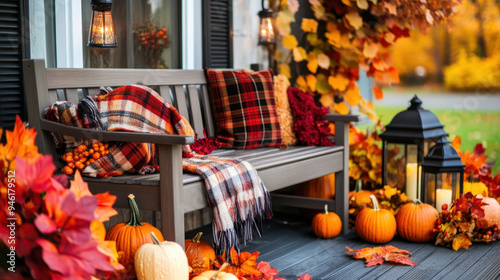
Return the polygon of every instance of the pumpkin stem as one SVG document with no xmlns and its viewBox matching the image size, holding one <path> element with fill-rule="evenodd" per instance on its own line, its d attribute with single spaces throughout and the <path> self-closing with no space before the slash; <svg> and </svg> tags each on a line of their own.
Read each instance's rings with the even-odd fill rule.
<svg viewBox="0 0 500 280">
<path fill-rule="evenodd" d="M 217 280 L 218 278 L 219 273 L 223 271 L 223 269 L 225 269 L 228 265 L 228 264 L 226 261 L 217 271 L 210 279 L 211 280 Z"/>
<path fill-rule="evenodd" d="M 327 215 L 329 214 L 328 208 L 328 204 L 325 204 L 324 209 L 325 210 L 324 214 Z"/>
<path fill-rule="evenodd" d="M 130 214 L 130 219 L 127 225 L 134 226 L 143 226 L 142 222 L 140 220 L 140 215 L 138 207 L 135 201 L 135 197 L 133 194 L 129 194 L 128 196 L 129 200 Z"/>
<path fill-rule="evenodd" d="M 162 244 L 161 243 L 158 239 L 154 233 L 155 232 L 151 232 L 151 236 L 154 243 L 154 244 L 158 245 Z"/>
<path fill-rule="evenodd" d="M 376 197 L 373 194 L 368 197 L 371 199 L 373 205 L 373 209 L 376 211 L 379 211 L 380 209 L 378 202 Z"/>
<path fill-rule="evenodd" d="M 418 199 L 414 199 L 413 202 L 413 204 L 418 205 L 424 204 Z"/>
<path fill-rule="evenodd" d="M 362 180 L 357 179 L 359 180 L 356 181 L 355 190 L 353 190 L 357 193 L 361 192 L 362 190 Z"/>
<path fill-rule="evenodd" d="M 204 233 L 202 232 L 198 232 L 194 238 L 192 240 L 193 243 L 199 243 L 202 235 Z"/>
</svg>

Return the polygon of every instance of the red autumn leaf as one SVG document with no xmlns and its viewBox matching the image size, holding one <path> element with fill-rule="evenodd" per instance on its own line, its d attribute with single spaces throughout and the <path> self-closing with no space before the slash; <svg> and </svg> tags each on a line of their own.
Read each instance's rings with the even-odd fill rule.
<svg viewBox="0 0 500 280">
<path fill-rule="evenodd" d="M 260 252 L 257 251 L 253 253 L 245 252 L 241 252 L 239 255 L 234 248 L 231 248 L 230 253 L 230 257 L 231 263 L 222 271 L 226 272 L 231 273 L 239 277 L 245 277 L 247 276 L 251 277 L 255 276 L 259 277 L 263 274 L 257 269 L 257 265 L 256 261 Z M 222 263 L 226 262 L 223 259 Z"/>
<path fill-rule="evenodd" d="M 108 221 L 110 217 L 116 215 L 117 211 L 113 207 L 116 200 L 116 195 L 110 195 L 109 192 L 92 195 L 88 187 L 87 183 L 83 181 L 79 171 L 78 170 L 75 174 L 74 180 L 71 181 L 70 189 L 76 196 L 79 199 L 86 196 L 92 196 L 96 197 L 98 201 L 96 211 L 95 210 L 96 217 L 100 222 Z"/>
<path fill-rule="evenodd" d="M 415 266 L 416 264 L 408 258 L 411 256 L 411 253 L 405 250 L 399 249 L 395 247 L 390 245 L 386 245 L 385 247 L 377 247 L 371 248 L 369 247 L 361 249 L 354 250 L 348 247 L 345 248 L 349 250 L 345 253 L 356 253 L 353 257 L 357 259 L 365 259 L 366 267 L 374 266 L 375 265 L 384 263 L 384 261 L 398 263 L 406 265 Z"/>
<path fill-rule="evenodd" d="M 25 223 L 19 227 L 18 235 L 16 242 L 16 254 L 21 257 L 26 256 L 31 253 L 32 249 L 36 247 L 36 240 L 40 237 L 34 225 L 30 223 Z"/>
<path fill-rule="evenodd" d="M 90 196 L 83 197 L 79 200 L 77 200 L 74 193 L 68 191 L 66 194 L 61 197 L 61 195 L 54 191 L 48 191 L 45 197 L 45 206 L 47 213 L 40 214 L 35 220 L 35 225 L 43 234 L 50 234 L 55 232 L 54 229 L 59 230 L 71 240 L 77 242 L 87 242 L 91 237 L 90 224 L 94 219 L 94 211 L 97 205 L 97 198 Z"/>
<path fill-rule="evenodd" d="M 310 276 L 306 273 L 303 274 L 296 279 L 298 280 L 312 280 L 312 277 Z"/>
<path fill-rule="evenodd" d="M 16 201 L 23 204 L 30 191 L 32 191 L 39 194 L 48 190 L 48 189 L 63 190 L 63 186 L 55 180 L 52 180 L 52 175 L 56 168 L 50 155 L 46 155 L 38 159 L 34 162 L 30 164 L 28 161 L 20 157 L 16 158 L 17 169 L 16 170 L 16 188 L 18 191 L 16 197 Z"/>
<path fill-rule="evenodd" d="M 107 263 L 107 256 L 101 253 L 97 248 L 97 242 L 93 241 L 83 242 L 77 244 L 71 243 L 68 239 L 63 237 L 58 248 L 57 246 L 45 239 L 39 239 L 37 243 L 42 247 L 42 256 L 43 260 L 51 270 L 58 272 L 66 279 L 90 279 L 90 276 L 95 274 L 96 270 L 109 271 L 115 270 L 112 266 Z"/>
<path fill-rule="evenodd" d="M 273 280 L 274 278 L 279 272 L 278 270 L 270 266 L 269 263 L 262 261 L 258 263 L 256 267 L 262 274 L 262 279 L 265 280 Z"/>
</svg>

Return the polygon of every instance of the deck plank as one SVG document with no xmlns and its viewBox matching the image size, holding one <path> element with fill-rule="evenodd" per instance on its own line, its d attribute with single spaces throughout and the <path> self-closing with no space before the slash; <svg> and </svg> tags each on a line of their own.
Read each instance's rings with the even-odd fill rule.
<svg viewBox="0 0 500 280">
<path fill-rule="evenodd" d="M 247 244 L 241 246 L 241 250 L 251 252 L 260 251 L 258 261 L 266 261 L 280 272 L 277 277 L 294 280 L 302 274 L 307 273 L 315 280 L 346 279 L 466 279 L 500 279 L 500 258 L 498 254 L 500 250 L 500 241 L 492 244 L 474 244 L 467 250 L 454 251 L 448 247 L 434 246 L 432 242 L 426 243 L 414 243 L 408 242 L 396 236 L 389 244 L 399 248 L 409 250 L 413 255 L 411 259 L 418 265 L 414 267 L 388 263 L 367 268 L 363 260 L 356 260 L 350 255 L 345 254 L 347 245 L 353 249 L 386 245 L 367 243 L 358 238 L 354 232 L 331 239 L 322 239 L 315 236 L 310 228 L 310 220 L 303 218 L 291 217 L 290 214 L 275 213 L 276 217 L 272 220 L 264 223 L 264 237 L 257 237 Z M 211 225 L 203 230 L 209 234 L 203 236 L 205 241 L 211 243 Z M 191 237 L 195 232 L 185 235 Z"/>
</svg>

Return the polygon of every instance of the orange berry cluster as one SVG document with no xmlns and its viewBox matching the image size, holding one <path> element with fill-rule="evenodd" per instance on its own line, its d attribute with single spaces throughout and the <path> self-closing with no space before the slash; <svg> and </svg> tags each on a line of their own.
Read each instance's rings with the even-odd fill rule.
<svg viewBox="0 0 500 280">
<path fill-rule="evenodd" d="M 164 27 L 160 27 L 158 31 L 156 26 L 149 26 L 145 28 L 140 28 L 137 32 L 137 40 L 143 45 L 148 45 L 151 49 L 155 49 L 168 48 L 167 40 L 168 36 L 166 28 Z"/>
<path fill-rule="evenodd" d="M 88 147 L 86 145 L 82 144 L 75 148 L 72 152 L 68 152 L 61 156 L 61 158 L 66 164 L 61 170 L 64 174 L 68 175 L 72 175 L 76 169 L 81 170 L 87 166 L 93 163 L 97 160 L 103 156 L 107 155 L 109 152 L 107 143 L 97 142 Z"/>
</svg>

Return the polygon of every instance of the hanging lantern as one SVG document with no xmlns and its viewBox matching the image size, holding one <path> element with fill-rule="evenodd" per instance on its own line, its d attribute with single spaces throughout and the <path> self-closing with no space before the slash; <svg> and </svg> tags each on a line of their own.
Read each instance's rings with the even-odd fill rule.
<svg viewBox="0 0 500 280">
<path fill-rule="evenodd" d="M 424 202 L 432 205 L 440 212 L 443 204 L 451 205 L 452 201 L 460 197 L 463 191 L 464 171 L 465 166 L 462 162 L 460 157 L 457 152 L 446 138 L 442 136 L 429 151 L 428 155 L 424 159 L 422 165 L 422 189 L 421 196 Z"/>
<path fill-rule="evenodd" d="M 92 16 L 89 33 L 88 42 L 87 46 L 94 47 L 117 47 L 117 42 L 114 30 L 113 22 L 112 18 L 111 11 L 112 0 L 91 0 L 92 12 Z"/>
<path fill-rule="evenodd" d="M 383 142 L 382 167 L 383 184 L 396 187 L 407 195 L 409 199 L 420 199 L 420 185 L 421 168 L 420 166 L 430 147 L 434 142 L 447 134 L 444 130 L 442 125 L 435 114 L 422 108 L 422 101 L 415 95 L 411 100 L 408 109 L 397 114 L 387 126 L 385 131 L 379 135 Z"/>
<path fill-rule="evenodd" d="M 259 36 L 258 41 L 258 45 L 270 45 L 275 44 L 275 35 L 272 20 L 273 10 L 264 7 L 264 1 L 262 0 L 261 5 L 262 3 L 262 9 L 258 14 L 260 19 Z"/>
</svg>

